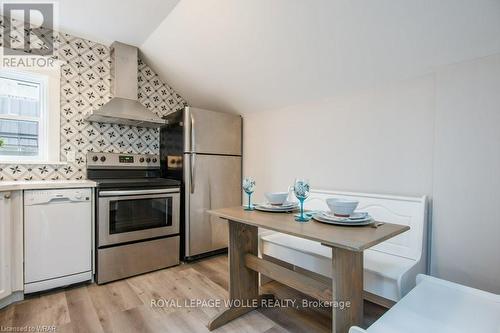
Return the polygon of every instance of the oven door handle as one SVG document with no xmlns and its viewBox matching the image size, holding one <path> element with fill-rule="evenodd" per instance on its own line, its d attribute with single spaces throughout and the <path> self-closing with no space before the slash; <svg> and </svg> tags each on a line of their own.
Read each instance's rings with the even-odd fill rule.
<svg viewBox="0 0 500 333">
<path fill-rule="evenodd" d="M 174 193 L 180 192 L 179 191 L 178 187 L 173 189 L 163 189 L 141 190 L 134 190 L 112 191 L 99 191 L 99 197 L 120 196 L 132 195 L 153 194 Z"/>
</svg>

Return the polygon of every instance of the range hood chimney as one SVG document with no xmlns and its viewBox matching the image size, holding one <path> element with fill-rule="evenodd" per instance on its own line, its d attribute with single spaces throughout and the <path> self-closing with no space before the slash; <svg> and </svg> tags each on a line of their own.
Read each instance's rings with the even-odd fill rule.
<svg viewBox="0 0 500 333">
<path fill-rule="evenodd" d="M 119 124 L 153 128 L 164 125 L 165 121 L 149 110 L 144 107 L 137 99 L 138 91 L 138 48 L 116 41 L 111 44 L 111 90 L 113 97 L 99 109 L 93 111 L 86 116 L 87 121 Z"/>
</svg>

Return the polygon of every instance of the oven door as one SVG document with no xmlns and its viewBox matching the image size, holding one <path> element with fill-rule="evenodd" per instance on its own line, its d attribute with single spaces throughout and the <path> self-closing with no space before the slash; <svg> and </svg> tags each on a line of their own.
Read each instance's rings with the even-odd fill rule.
<svg viewBox="0 0 500 333">
<path fill-rule="evenodd" d="M 98 212 L 98 245 L 101 246 L 148 239 L 156 237 L 178 234 L 179 230 L 180 197 L 179 189 L 156 189 L 152 190 L 127 190 L 119 191 L 105 190 L 99 191 Z"/>
</svg>

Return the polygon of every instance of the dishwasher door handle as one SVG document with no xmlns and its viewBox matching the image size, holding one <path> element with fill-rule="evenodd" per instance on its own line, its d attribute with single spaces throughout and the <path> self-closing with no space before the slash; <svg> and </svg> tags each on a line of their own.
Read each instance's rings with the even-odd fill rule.
<svg viewBox="0 0 500 333">
<path fill-rule="evenodd" d="M 55 197 L 51 197 L 47 202 L 48 203 L 65 202 L 70 202 L 74 201 L 72 199 L 68 197 L 58 196 L 53 196 Z"/>
<path fill-rule="evenodd" d="M 57 203 L 71 203 L 86 202 L 90 201 L 90 198 L 86 197 L 87 198 L 75 199 L 70 198 L 72 197 L 62 196 L 53 196 L 44 201 L 37 202 L 33 203 L 27 202 L 26 205 L 29 206 L 36 206 L 52 204 Z"/>
</svg>

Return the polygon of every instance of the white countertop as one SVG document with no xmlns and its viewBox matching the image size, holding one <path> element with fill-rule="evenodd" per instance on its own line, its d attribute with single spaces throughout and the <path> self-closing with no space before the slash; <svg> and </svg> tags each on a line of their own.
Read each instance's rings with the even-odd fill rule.
<svg viewBox="0 0 500 333">
<path fill-rule="evenodd" d="M 0 181 L 0 191 L 30 190 L 35 189 L 48 189 L 71 188 L 82 188 L 95 187 L 96 185 L 95 181 L 85 180 L 48 180 L 44 181 Z"/>
</svg>

